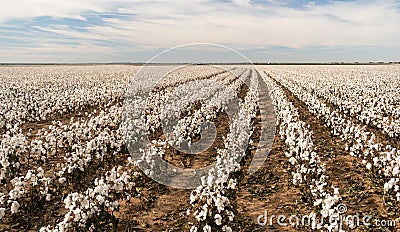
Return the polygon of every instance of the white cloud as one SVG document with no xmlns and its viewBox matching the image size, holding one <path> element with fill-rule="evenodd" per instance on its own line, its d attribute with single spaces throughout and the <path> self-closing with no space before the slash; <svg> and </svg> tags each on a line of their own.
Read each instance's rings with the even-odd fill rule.
<svg viewBox="0 0 400 232">
<path fill-rule="evenodd" d="M 211 5 L 203 6 L 204 13 L 192 15 L 179 13 L 181 9 L 164 9 L 164 13 L 157 14 L 160 18 L 150 19 L 146 10 L 142 11 L 138 16 L 144 20 L 117 20 L 110 25 L 91 28 L 91 33 L 95 34 L 109 31 L 116 35 L 121 35 L 120 39 L 141 43 L 147 43 L 156 46 L 166 47 L 195 41 L 234 44 L 250 48 L 251 47 L 273 45 L 280 45 L 292 47 L 299 47 L 325 45 L 329 46 L 350 45 L 364 46 L 399 45 L 400 33 L 397 29 L 400 15 L 397 9 L 385 1 L 364 3 L 357 2 L 353 3 L 335 3 L 331 5 L 310 7 L 306 9 L 291 9 L 279 6 L 253 7 L 248 6 L 244 9 L 227 5 Z M 202 5 L 191 4 L 194 9 L 201 9 Z"/>
<path fill-rule="evenodd" d="M 399 4 L 395 1 L 382 0 L 374 1 L 356 1 L 350 2 L 336 1 L 323 5 L 313 4 L 300 8 L 290 8 L 271 0 L 269 4 L 252 4 L 247 0 L 235 0 L 230 3 L 223 3 L 215 1 L 198 0 L 194 1 L 140 1 L 118 0 L 120 1 L 92 0 L 81 1 L 75 0 L 65 1 L 43 0 L 30 1 L 26 0 L 2 0 L 3 6 L 0 10 L 0 21 L 6 22 L 15 19 L 29 19 L 42 16 L 61 17 L 90 20 L 87 15 L 84 19 L 84 15 L 88 12 L 101 13 L 125 13 L 133 15 L 129 17 L 119 18 L 114 17 L 104 19 L 102 25 L 87 27 L 86 31 L 76 30 L 66 25 L 31 25 L 36 29 L 57 35 L 60 39 L 67 38 L 78 44 L 90 44 L 100 40 L 107 42 L 105 53 L 110 47 L 115 52 L 122 52 L 116 44 L 120 44 L 137 49 L 153 49 L 170 47 L 187 43 L 200 42 L 227 44 L 237 49 L 246 49 L 273 46 L 285 46 L 295 48 L 303 48 L 311 46 L 369 46 L 400 47 L 400 32 L 398 28 L 400 20 Z M 49 49 L 42 52 L 55 51 L 59 52 L 67 46 L 73 47 L 77 45 L 64 45 L 60 47 L 49 44 Z"/>
</svg>

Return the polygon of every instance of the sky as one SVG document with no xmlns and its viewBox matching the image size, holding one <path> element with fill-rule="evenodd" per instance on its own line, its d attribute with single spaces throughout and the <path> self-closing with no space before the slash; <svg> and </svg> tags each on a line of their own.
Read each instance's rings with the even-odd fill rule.
<svg viewBox="0 0 400 232">
<path fill-rule="evenodd" d="M 343 0 L 339 1 L 323 0 L 308 1 L 302 0 L 183 0 L 70 0 L 66 1 L 44 0 L 0 0 L 0 63 L 67 63 L 118 62 L 146 62 L 161 52 L 177 46 L 196 43 L 209 43 L 227 47 L 241 53 L 253 62 L 343 62 L 400 61 L 400 0 Z M 189 46 L 181 52 L 186 56 L 174 55 L 168 57 L 170 62 L 181 62 L 183 57 L 201 62 L 233 62 L 242 60 L 231 50 Z"/>
</svg>

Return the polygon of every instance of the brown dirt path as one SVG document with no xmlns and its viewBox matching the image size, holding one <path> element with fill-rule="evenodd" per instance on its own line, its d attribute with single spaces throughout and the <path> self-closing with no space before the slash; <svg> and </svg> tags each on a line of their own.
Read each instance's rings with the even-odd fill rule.
<svg viewBox="0 0 400 232">
<path fill-rule="evenodd" d="M 299 214 L 304 211 L 301 195 L 300 191 L 290 183 L 291 175 L 288 171 L 288 166 L 287 159 L 284 154 L 286 147 L 285 143 L 280 138 L 280 136 L 273 131 L 265 131 L 262 133 L 272 133 L 274 138 L 272 149 L 269 151 L 268 147 L 259 147 L 261 127 L 271 129 L 268 124 L 275 125 L 275 118 L 262 118 L 259 111 L 255 123 L 256 129 L 251 139 L 256 143 L 249 149 L 249 157 L 255 158 L 256 151 L 269 155 L 259 170 L 248 176 L 248 170 L 251 159 L 246 161 L 243 169 L 244 173 L 243 177 L 240 181 L 239 188 L 236 201 L 238 213 L 237 218 L 237 227 L 238 231 L 299 231 L 290 226 L 284 227 L 278 226 L 275 218 L 271 226 L 269 220 L 265 226 L 258 225 L 258 217 L 265 214 L 266 210 L 268 220 L 271 215 L 288 215 Z M 266 101 L 260 101 L 260 108 L 265 109 L 273 105 L 267 105 Z M 265 89 L 260 94 L 260 99 L 263 99 L 267 93 Z M 263 216 L 260 222 L 265 221 Z M 255 162 L 263 162 L 263 160 L 258 160 Z"/>
</svg>

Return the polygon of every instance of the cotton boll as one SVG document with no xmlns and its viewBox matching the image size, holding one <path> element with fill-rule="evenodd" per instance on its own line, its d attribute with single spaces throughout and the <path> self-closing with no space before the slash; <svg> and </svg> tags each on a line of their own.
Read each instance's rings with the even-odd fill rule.
<svg viewBox="0 0 400 232">
<path fill-rule="evenodd" d="M 287 161 L 293 165 L 296 165 L 294 164 L 298 161 L 293 157 L 292 157 Z"/>
<path fill-rule="evenodd" d="M 0 221 L 5 215 L 5 213 L 6 209 L 4 208 L 0 208 Z"/>
<path fill-rule="evenodd" d="M 225 212 L 227 213 L 229 220 L 230 221 L 232 222 L 234 219 L 234 213 L 230 211 Z"/>
<path fill-rule="evenodd" d="M 14 214 L 18 213 L 20 205 L 17 201 L 13 201 L 12 205 L 11 206 L 11 213 Z"/>
<path fill-rule="evenodd" d="M 228 189 L 235 189 L 236 185 L 236 180 L 232 179 L 230 179 L 228 185 Z"/>
<path fill-rule="evenodd" d="M 392 173 L 394 176 L 398 176 L 400 173 L 400 171 L 399 166 L 395 166 L 393 169 Z"/>
<path fill-rule="evenodd" d="M 217 226 L 222 225 L 222 219 L 221 215 L 218 214 L 217 213 L 214 217 L 216 225 L 219 225 Z"/>
<path fill-rule="evenodd" d="M 226 225 L 224 225 L 222 229 L 222 231 L 227 232 L 232 232 L 232 231 L 231 227 L 230 227 Z"/>
<path fill-rule="evenodd" d="M 103 204 L 104 202 L 104 197 L 100 195 L 98 195 L 97 194 L 96 199 L 99 203 L 99 204 Z"/>
<path fill-rule="evenodd" d="M 314 206 L 317 206 L 321 204 L 323 200 L 322 199 L 318 199 L 314 202 Z"/>
<path fill-rule="evenodd" d="M 211 227 L 208 225 L 207 225 L 203 227 L 203 231 L 206 232 L 211 232 Z"/>
<path fill-rule="evenodd" d="M 58 180 L 60 184 L 62 184 L 66 182 L 66 178 L 64 177 L 60 177 L 62 178 L 58 178 L 60 179 Z"/>
</svg>

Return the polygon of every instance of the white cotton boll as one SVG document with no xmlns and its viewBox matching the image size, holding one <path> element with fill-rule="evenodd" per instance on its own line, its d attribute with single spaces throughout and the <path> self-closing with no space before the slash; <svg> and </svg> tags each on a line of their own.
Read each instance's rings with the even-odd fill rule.
<svg viewBox="0 0 400 232">
<path fill-rule="evenodd" d="M 217 208 L 218 212 L 221 212 L 224 208 L 224 199 L 222 199 L 219 195 L 215 200 L 215 205 Z"/>
<path fill-rule="evenodd" d="M 66 182 L 66 178 L 64 177 L 60 177 L 62 178 L 58 178 L 60 179 L 58 180 L 60 184 L 62 184 Z"/>
<path fill-rule="evenodd" d="M 64 200 L 65 207 L 66 209 L 70 209 L 71 205 L 72 205 L 72 201 L 70 195 L 68 195 Z"/>
<path fill-rule="evenodd" d="M 13 164 L 13 167 L 18 168 L 20 167 L 20 163 L 18 162 L 17 162 Z"/>
<path fill-rule="evenodd" d="M 293 184 L 296 185 L 297 185 L 297 184 L 302 182 L 302 177 L 300 173 L 295 173 L 293 176 Z"/>
<path fill-rule="evenodd" d="M 204 221 L 206 219 L 207 215 L 207 210 L 202 210 L 194 217 L 199 221 Z"/>
<path fill-rule="evenodd" d="M 217 226 L 222 225 L 222 219 L 221 215 L 218 214 L 217 213 L 214 217 L 216 225 L 219 225 Z"/>
<path fill-rule="evenodd" d="M 371 163 L 368 163 L 366 166 L 366 167 L 369 171 L 372 167 Z"/>
<path fill-rule="evenodd" d="M 20 205 L 17 201 L 14 201 L 11 206 L 11 213 L 13 214 L 18 213 Z"/>
<path fill-rule="evenodd" d="M 193 192 L 190 196 L 190 204 L 193 204 L 196 200 L 196 198 L 193 194 Z"/>
<path fill-rule="evenodd" d="M 314 206 L 317 206 L 321 204 L 323 200 L 322 199 L 318 199 L 314 202 Z"/>
<path fill-rule="evenodd" d="M 8 159 L 2 159 L 1 158 L 0 163 L 3 167 L 3 168 L 7 168 L 10 164 L 8 161 Z"/>
<path fill-rule="evenodd" d="M 394 187 L 395 181 L 395 179 L 393 178 L 390 180 L 388 180 L 390 181 L 384 184 L 384 188 L 385 192 L 387 192 Z"/>
<path fill-rule="evenodd" d="M 207 225 L 203 227 L 203 232 L 211 232 L 211 227 L 208 225 Z"/>
<path fill-rule="evenodd" d="M 77 222 L 81 219 L 81 211 L 78 207 L 77 209 L 73 210 L 74 217 L 74 221 Z"/>
<path fill-rule="evenodd" d="M 378 157 L 374 157 L 373 160 L 375 166 L 377 166 L 379 159 Z"/>
<path fill-rule="evenodd" d="M 39 176 L 33 175 L 32 175 L 31 179 L 33 186 L 36 186 L 37 185 L 38 177 Z"/>
<path fill-rule="evenodd" d="M 231 227 L 230 227 L 226 225 L 224 225 L 222 229 L 222 231 L 227 232 L 232 232 L 232 231 Z"/>
<path fill-rule="evenodd" d="M 227 214 L 230 222 L 231 220 L 231 223 L 234 219 L 234 213 L 230 211 L 227 211 Z"/>
<path fill-rule="evenodd" d="M 32 175 L 32 171 L 30 170 L 28 170 L 28 171 L 25 178 L 28 180 L 31 179 Z"/>
<path fill-rule="evenodd" d="M 101 204 L 105 203 L 104 202 L 104 197 L 100 195 L 99 194 L 96 198 L 97 201 Z"/>
<path fill-rule="evenodd" d="M 396 176 L 400 174 L 399 166 L 395 166 L 393 169 L 392 173 L 395 177 Z"/>
<path fill-rule="evenodd" d="M 207 185 L 210 186 L 212 185 L 214 178 L 215 177 L 210 174 L 208 177 L 207 181 Z"/>
<path fill-rule="evenodd" d="M 228 189 L 235 189 L 236 185 L 236 180 L 232 179 L 230 179 L 228 185 Z"/>
<path fill-rule="evenodd" d="M 197 232 L 198 230 L 198 228 L 196 226 L 192 226 L 190 230 L 190 232 Z"/>
<path fill-rule="evenodd" d="M 289 160 L 289 164 L 290 162 L 292 165 L 296 165 L 294 164 L 298 161 L 293 157 L 292 156 Z"/>
<path fill-rule="evenodd" d="M 118 209 L 119 204 L 117 203 L 119 202 L 114 202 L 116 201 L 112 202 L 111 202 L 108 207 L 113 211 L 116 211 L 114 210 Z"/>
<path fill-rule="evenodd" d="M 4 208 L 0 208 L 0 221 L 5 215 L 5 213 L 6 209 Z"/>
<path fill-rule="evenodd" d="M 82 207 L 86 208 L 84 209 L 89 209 L 90 205 L 90 203 L 87 197 L 85 197 L 81 202 Z"/>
</svg>

